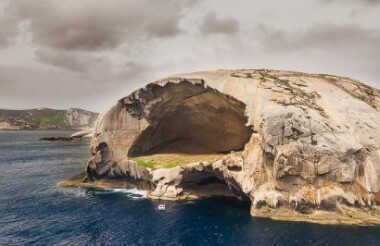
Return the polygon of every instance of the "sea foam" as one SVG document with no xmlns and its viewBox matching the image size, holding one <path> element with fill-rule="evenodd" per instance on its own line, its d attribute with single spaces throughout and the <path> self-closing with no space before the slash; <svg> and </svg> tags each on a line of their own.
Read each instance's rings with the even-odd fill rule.
<svg viewBox="0 0 380 246">
<path fill-rule="evenodd" d="M 127 195 L 127 196 L 131 198 L 136 199 L 146 198 L 147 196 L 147 191 L 139 190 L 135 188 L 131 189 L 123 189 L 117 188 L 115 189 L 109 189 L 102 191 L 97 191 L 96 194 L 106 194 L 119 193 L 123 193 Z"/>
</svg>

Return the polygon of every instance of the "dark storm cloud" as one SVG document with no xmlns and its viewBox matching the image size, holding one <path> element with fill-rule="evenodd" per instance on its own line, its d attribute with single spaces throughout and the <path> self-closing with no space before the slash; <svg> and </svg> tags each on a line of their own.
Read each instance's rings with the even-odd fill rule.
<svg viewBox="0 0 380 246">
<path fill-rule="evenodd" d="M 87 1 L 75 2 L 75 4 L 66 4 L 62 1 L 32 0 L 26 1 L 12 1 L 11 6 L 18 15 L 19 21 L 24 20 L 29 21 L 29 26 L 35 43 L 40 46 L 46 46 L 54 49 L 95 51 L 115 48 L 126 42 L 131 42 L 147 38 L 167 37 L 174 36 L 181 32 L 179 26 L 179 22 L 181 18 L 181 4 L 173 0 L 162 0 L 150 1 L 146 0 L 118 1 Z"/>
<path fill-rule="evenodd" d="M 206 35 L 209 34 L 217 33 L 228 34 L 234 34 L 238 32 L 239 30 L 239 22 L 235 19 L 231 17 L 218 17 L 216 13 L 214 12 L 209 12 L 203 19 L 200 27 L 201 33 Z"/>
</svg>

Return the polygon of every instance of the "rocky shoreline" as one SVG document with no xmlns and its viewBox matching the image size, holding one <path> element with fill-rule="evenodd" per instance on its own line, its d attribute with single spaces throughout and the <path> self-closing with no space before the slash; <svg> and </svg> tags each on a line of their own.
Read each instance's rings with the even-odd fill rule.
<svg viewBox="0 0 380 246">
<path fill-rule="evenodd" d="M 259 208 L 251 206 L 250 213 L 253 218 L 265 218 L 283 221 L 306 222 L 327 225 L 344 225 L 369 226 L 380 225 L 380 206 L 365 207 L 365 208 L 346 205 L 340 203 L 336 208 L 324 208 L 313 206 L 303 213 L 290 206 L 290 204 L 280 206 L 276 208 L 272 208 L 267 206 L 263 206 Z M 59 183 L 60 187 L 91 188 L 102 190 L 117 189 L 129 189 L 136 188 L 147 192 L 147 197 L 156 200 L 162 200 L 179 201 L 196 200 L 201 198 L 224 197 L 237 198 L 232 194 L 223 193 L 223 189 L 217 192 L 205 189 L 187 191 L 176 197 L 159 197 L 152 194 L 152 192 L 146 184 L 131 183 L 121 179 L 102 179 L 94 181 L 88 181 L 86 171 L 73 177 Z M 234 199 L 238 203 L 243 202 L 242 200 Z"/>
<path fill-rule="evenodd" d="M 358 208 L 341 204 L 338 211 L 330 211 L 326 210 L 316 209 L 307 214 L 299 213 L 290 208 L 284 207 L 277 208 L 273 209 L 271 208 L 267 208 L 260 210 L 255 209 L 251 210 L 251 216 L 258 218 L 267 218 L 275 220 L 285 221 L 306 222 L 318 224 L 329 225 L 343 225 L 366 226 L 371 226 L 380 225 L 380 206 L 374 206 L 370 208 Z"/>
</svg>

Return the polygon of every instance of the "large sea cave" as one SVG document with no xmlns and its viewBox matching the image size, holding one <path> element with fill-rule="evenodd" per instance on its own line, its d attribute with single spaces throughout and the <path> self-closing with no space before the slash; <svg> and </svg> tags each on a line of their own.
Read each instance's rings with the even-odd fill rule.
<svg viewBox="0 0 380 246">
<path fill-rule="evenodd" d="M 133 143 L 129 151 L 128 155 L 132 157 L 150 154 L 165 153 L 203 154 L 216 153 L 227 153 L 231 151 L 235 151 L 242 150 L 249 139 L 252 133 L 251 127 L 247 125 L 247 118 L 245 115 L 245 104 L 239 101 L 234 98 L 202 84 L 193 83 L 184 80 L 178 83 L 168 83 L 163 86 L 155 84 L 151 85 L 149 90 L 141 92 L 139 100 L 145 103 L 143 105 L 127 104 L 130 110 L 137 111 L 149 122 L 149 126 L 143 131 Z"/>
</svg>

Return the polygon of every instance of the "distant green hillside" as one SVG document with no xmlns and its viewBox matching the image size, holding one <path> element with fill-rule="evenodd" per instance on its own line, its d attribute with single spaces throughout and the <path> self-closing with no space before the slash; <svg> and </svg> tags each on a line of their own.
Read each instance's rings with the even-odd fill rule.
<svg viewBox="0 0 380 246">
<path fill-rule="evenodd" d="M 41 109 L 16 110 L 0 109 L 0 129 L 13 130 L 18 130 L 27 129 L 34 130 L 53 129 L 76 130 L 93 127 L 95 121 L 98 115 L 97 113 L 92 112 L 81 109 L 73 108 L 66 110 L 58 110 L 46 108 L 39 108 Z"/>
</svg>

